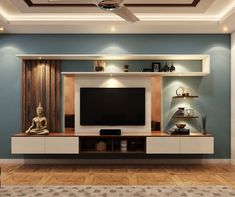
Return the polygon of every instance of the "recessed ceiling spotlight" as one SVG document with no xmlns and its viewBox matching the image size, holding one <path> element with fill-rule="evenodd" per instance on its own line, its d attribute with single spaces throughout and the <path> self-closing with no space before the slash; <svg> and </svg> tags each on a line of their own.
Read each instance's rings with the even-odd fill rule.
<svg viewBox="0 0 235 197">
<path fill-rule="evenodd" d="M 4 28 L 2 27 L 0 27 L 0 31 L 4 31 Z"/>
<path fill-rule="evenodd" d="M 224 26 L 223 29 L 224 32 L 227 32 L 228 31 L 228 27 L 226 26 Z"/>
<path fill-rule="evenodd" d="M 117 30 L 116 29 L 113 25 L 113 27 L 111 27 L 111 31 L 113 32 Z"/>
</svg>

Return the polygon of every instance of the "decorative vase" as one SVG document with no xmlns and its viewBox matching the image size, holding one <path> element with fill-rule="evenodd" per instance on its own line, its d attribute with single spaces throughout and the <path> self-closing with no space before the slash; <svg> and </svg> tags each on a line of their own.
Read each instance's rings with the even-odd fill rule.
<svg viewBox="0 0 235 197">
<path fill-rule="evenodd" d="M 165 73 L 166 72 L 169 72 L 170 71 L 170 67 L 167 65 L 167 61 L 163 69 Z"/>
<path fill-rule="evenodd" d="M 207 116 L 203 116 L 202 119 L 202 134 L 205 135 L 207 134 L 206 126 Z"/>
<path fill-rule="evenodd" d="M 175 66 L 173 64 L 173 62 L 170 68 L 170 72 L 174 72 L 175 70 Z"/>
<path fill-rule="evenodd" d="M 124 72 L 129 72 L 129 65 L 124 65 Z"/>
</svg>

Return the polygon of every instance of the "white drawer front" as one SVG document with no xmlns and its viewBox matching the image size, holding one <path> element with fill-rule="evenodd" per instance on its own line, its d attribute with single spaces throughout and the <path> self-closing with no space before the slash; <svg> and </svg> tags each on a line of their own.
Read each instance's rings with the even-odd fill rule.
<svg viewBox="0 0 235 197">
<path fill-rule="evenodd" d="M 14 154 L 44 154 L 45 152 L 45 137 L 12 137 L 11 140 L 11 153 Z"/>
<path fill-rule="evenodd" d="M 180 147 L 182 155 L 183 153 L 188 154 L 213 154 L 214 152 L 214 138 L 212 137 L 181 137 L 181 143 L 180 141 L 181 146 Z"/>
<path fill-rule="evenodd" d="M 79 138 L 77 137 L 47 137 L 46 140 L 46 153 L 49 154 L 78 154 L 79 152 Z"/>
<path fill-rule="evenodd" d="M 176 154 L 180 153 L 180 138 L 178 137 L 147 137 L 146 146 L 146 153 L 149 154 Z"/>
</svg>

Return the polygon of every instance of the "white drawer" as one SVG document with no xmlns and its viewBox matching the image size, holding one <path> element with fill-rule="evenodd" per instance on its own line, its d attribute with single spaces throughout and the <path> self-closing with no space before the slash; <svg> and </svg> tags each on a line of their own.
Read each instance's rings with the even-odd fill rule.
<svg viewBox="0 0 235 197">
<path fill-rule="evenodd" d="M 146 153 L 149 154 L 176 154 L 180 153 L 180 138 L 178 137 L 147 137 L 146 146 Z"/>
<path fill-rule="evenodd" d="M 214 152 L 214 137 L 181 137 L 180 148 L 181 153 L 190 154 L 213 154 Z"/>
<path fill-rule="evenodd" d="M 47 137 L 46 140 L 45 153 L 50 154 L 78 154 L 79 152 L 79 138 L 77 137 Z"/>
<path fill-rule="evenodd" d="M 41 154 L 45 153 L 45 137 L 12 137 L 11 140 L 11 153 L 14 154 Z"/>
</svg>

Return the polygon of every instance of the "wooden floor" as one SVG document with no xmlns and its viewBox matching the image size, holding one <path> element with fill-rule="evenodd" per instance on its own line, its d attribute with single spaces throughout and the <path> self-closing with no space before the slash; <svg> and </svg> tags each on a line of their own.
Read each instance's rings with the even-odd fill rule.
<svg viewBox="0 0 235 197">
<path fill-rule="evenodd" d="M 2 171 L 2 184 L 5 185 L 175 185 L 179 186 L 192 185 L 225 185 L 235 187 L 235 166 L 231 165 L 167 165 L 145 166 L 90 166 L 68 165 L 5 165 L 1 165 Z"/>
</svg>

